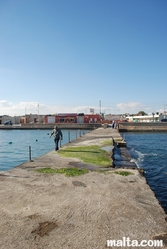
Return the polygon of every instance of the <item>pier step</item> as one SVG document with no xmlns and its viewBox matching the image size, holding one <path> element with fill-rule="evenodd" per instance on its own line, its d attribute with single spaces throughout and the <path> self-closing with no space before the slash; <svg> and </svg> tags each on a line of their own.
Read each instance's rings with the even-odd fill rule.
<svg viewBox="0 0 167 249">
<path fill-rule="evenodd" d="M 114 142 L 113 157 L 113 162 L 114 168 L 122 168 L 137 169 L 137 167 L 135 163 L 136 162 L 133 162 L 128 150 L 126 146 L 126 142 L 123 140 L 118 141 Z"/>
</svg>

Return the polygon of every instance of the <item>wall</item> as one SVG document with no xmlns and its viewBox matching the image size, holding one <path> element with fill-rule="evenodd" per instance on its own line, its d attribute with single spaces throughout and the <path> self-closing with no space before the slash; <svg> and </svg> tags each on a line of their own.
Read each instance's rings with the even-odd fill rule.
<svg viewBox="0 0 167 249">
<path fill-rule="evenodd" d="M 54 129 L 52 128 L 56 125 L 54 124 L 41 124 L 35 123 L 37 124 L 21 124 L 21 126 L 13 126 L 15 125 L 9 126 L 5 126 L 5 125 L 0 127 L 0 129 Z M 61 123 L 57 124 L 59 123 L 55 124 L 62 129 L 91 129 L 89 130 L 95 129 L 101 127 L 101 124 L 83 124 L 71 123 L 67 123 L 59 124 Z"/>
<path fill-rule="evenodd" d="M 137 123 L 129 122 L 125 122 L 123 123 L 119 123 L 119 130 L 120 132 L 133 131 L 167 131 L 167 121 L 166 123 L 164 122 L 154 122 L 156 123 L 151 122 L 147 123 L 149 122 L 141 122 Z"/>
</svg>

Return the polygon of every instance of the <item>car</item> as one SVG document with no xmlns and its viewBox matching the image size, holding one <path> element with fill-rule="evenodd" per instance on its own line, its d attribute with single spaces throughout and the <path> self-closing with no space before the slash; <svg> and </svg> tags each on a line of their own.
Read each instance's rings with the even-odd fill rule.
<svg viewBox="0 0 167 249">
<path fill-rule="evenodd" d="M 11 120 L 9 120 L 5 122 L 4 125 L 12 125 L 12 124 Z"/>
<path fill-rule="evenodd" d="M 160 120 L 162 122 L 167 122 L 167 119 L 165 118 Z"/>
</svg>

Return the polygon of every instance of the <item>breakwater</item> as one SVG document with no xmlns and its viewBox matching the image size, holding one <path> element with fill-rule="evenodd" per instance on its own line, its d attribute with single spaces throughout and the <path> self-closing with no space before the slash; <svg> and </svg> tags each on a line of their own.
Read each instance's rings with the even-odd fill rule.
<svg viewBox="0 0 167 249">
<path fill-rule="evenodd" d="M 118 128 L 119 132 L 126 132 L 137 131 L 135 132 L 140 131 L 167 131 L 167 121 L 166 123 L 164 122 L 154 122 L 156 123 L 152 122 L 120 122 Z"/>
<path fill-rule="evenodd" d="M 48 167 L 55 169 L 77 167 L 81 166 L 81 162 L 75 158 L 68 158 L 60 156 L 58 152 L 52 151 L 38 158 L 31 162 L 26 162 L 19 166 L 0 174 L 0 196 L 1 200 L 0 213 L 1 225 L 2 223 L 0 248 L 17 248 L 95 248 L 97 249 L 106 248 L 106 241 L 113 238 L 119 240 L 124 237 L 130 237 L 131 240 L 139 241 L 143 240 L 148 241 L 162 239 L 166 247 L 166 216 L 150 188 L 146 183 L 145 178 L 140 176 L 137 170 L 129 170 L 131 174 L 124 176 L 118 174 L 121 169 L 109 168 L 109 172 L 105 173 L 98 170 L 94 171 L 90 170 L 87 174 L 74 177 L 67 177 L 62 174 L 43 174 L 35 171 L 36 169 Z M 100 128 L 92 131 L 86 134 L 79 139 L 71 142 L 69 146 L 85 146 L 93 144 L 98 145 L 104 141 L 112 138 L 116 141 L 120 140 L 116 129 L 104 129 Z M 82 163 L 82 166 L 89 166 L 89 163 Z"/>
<path fill-rule="evenodd" d="M 54 129 L 52 128 L 56 125 L 62 129 L 84 129 L 93 130 L 98 128 L 102 126 L 100 123 L 81 124 L 75 123 L 62 123 L 48 124 L 32 123 L 34 124 L 30 124 L 12 125 L 2 125 L 1 124 L 0 129 L 8 129 L 6 130 L 16 129 L 14 130 L 19 129 L 23 130 L 26 129 Z"/>
</svg>

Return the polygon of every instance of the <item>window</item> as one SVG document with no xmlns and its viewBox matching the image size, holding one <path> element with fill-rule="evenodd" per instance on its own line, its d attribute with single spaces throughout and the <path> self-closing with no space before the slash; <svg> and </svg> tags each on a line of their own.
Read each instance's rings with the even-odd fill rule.
<svg viewBox="0 0 167 249">
<path fill-rule="evenodd" d="M 60 122 L 65 122 L 65 119 L 64 118 L 60 118 L 59 121 Z"/>
<path fill-rule="evenodd" d="M 70 118 L 69 121 L 73 123 L 74 122 L 75 122 L 74 118 Z"/>
</svg>

